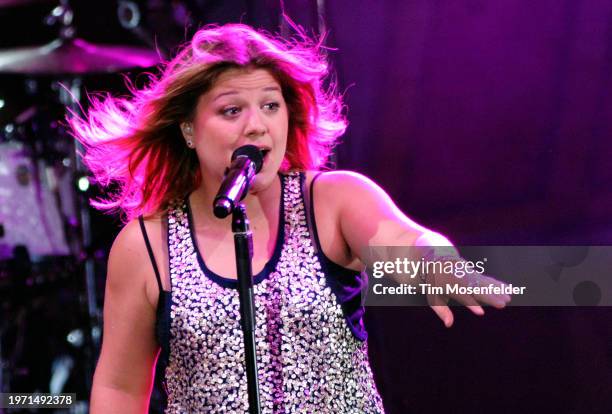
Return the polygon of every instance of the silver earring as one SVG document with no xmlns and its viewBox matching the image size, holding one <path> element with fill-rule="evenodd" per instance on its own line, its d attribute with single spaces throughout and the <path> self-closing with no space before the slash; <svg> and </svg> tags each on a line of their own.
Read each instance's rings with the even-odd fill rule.
<svg viewBox="0 0 612 414">
<path fill-rule="evenodd" d="M 192 139 L 191 141 L 190 139 L 186 141 L 186 143 L 189 148 L 193 148 L 193 144 L 194 146 Z"/>
</svg>

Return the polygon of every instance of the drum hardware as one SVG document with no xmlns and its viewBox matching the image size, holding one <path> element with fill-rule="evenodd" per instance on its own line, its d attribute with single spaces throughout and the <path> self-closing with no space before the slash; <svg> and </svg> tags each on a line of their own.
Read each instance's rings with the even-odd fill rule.
<svg viewBox="0 0 612 414">
<path fill-rule="evenodd" d="M 74 37 L 76 31 L 72 25 L 74 15 L 67 0 L 62 0 L 60 6 L 54 9 L 46 19 L 49 25 L 59 24 L 60 37 L 43 46 L 16 48 L 0 52 L 0 73 L 39 75 L 67 75 L 80 76 L 101 73 L 113 73 L 123 70 L 137 67 L 144 68 L 156 65 L 160 59 L 158 54 L 148 49 L 121 45 L 104 45 L 91 43 L 83 39 Z"/>
<path fill-rule="evenodd" d="M 54 394 L 59 394 L 64 391 L 64 387 L 72 371 L 75 364 L 74 360 L 71 356 L 67 355 L 60 355 L 53 360 L 51 370 L 51 377 L 49 383 L 49 391 Z"/>
<path fill-rule="evenodd" d="M 48 118 L 51 111 L 32 104 L 4 128 L 5 143 L 0 145 L 0 202 L 3 192 L 13 192 L 4 200 L 16 200 L 15 193 L 20 191 L 30 199 L 32 205 L 51 207 L 43 210 L 56 211 L 54 219 L 43 218 L 48 223 L 53 222 L 52 230 L 44 232 L 48 238 L 58 234 L 65 234 L 62 251 L 45 252 L 37 247 L 45 237 L 27 239 L 20 245 L 26 250 L 17 250 L 17 244 L 6 237 L 0 240 L 0 251 L 3 243 L 13 247 L 10 269 L 3 265 L 0 259 L 0 290 L 22 298 L 42 292 L 43 297 L 50 285 L 70 283 L 72 277 L 53 279 L 47 274 L 40 274 L 37 267 L 49 253 L 53 258 L 64 257 L 72 262 L 68 268 L 76 273 L 75 265 L 84 268 L 84 289 L 77 290 L 80 296 L 78 302 L 86 306 L 87 322 L 76 326 L 64 336 L 61 341 L 84 354 L 86 389 L 90 389 L 94 359 L 100 340 L 100 311 L 97 306 L 94 267 L 94 255 L 91 251 L 92 238 L 88 205 L 83 193 L 75 191 L 76 179 L 87 176 L 81 172 L 86 171 L 79 154 L 83 149 L 79 143 L 67 138 L 59 122 Z M 0 74 L 26 75 L 31 77 L 25 82 L 29 95 L 40 93 L 39 76 L 49 76 L 55 79 L 52 85 L 58 103 L 75 114 L 79 114 L 83 78 L 89 75 L 116 72 L 123 69 L 152 67 L 159 62 L 159 55 L 151 50 L 131 46 L 94 44 L 76 37 L 72 23 L 74 15 L 67 0 L 62 0 L 45 20 L 47 25 L 58 25 L 59 37 L 46 45 L 35 47 L 23 47 L 0 51 Z M 66 375 L 73 370 L 75 359 L 68 361 L 63 354 L 54 363 L 52 381 L 56 390 L 64 387 Z M 14 223 L 7 223 L 0 206 L 0 219 L 8 236 L 24 224 L 9 217 Z M 16 351 L 22 350 L 25 333 L 17 331 Z M 11 211 L 35 212 L 23 206 L 23 199 Z M 5 374 L 0 380 L 0 389 L 6 389 L 10 379 Z M 3 161 L 10 177 L 4 185 L 2 181 Z M 15 301 L 13 312 L 25 312 L 24 307 Z M 31 253 L 34 258 L 29 269 L 26 259 Z M 16 361 L 7 372 L 18 372 Z M 0 351 L 4 350 L 3 338 L 0 334 Z M 126 23 L 134 24 L 135 14 Z M 24 259 L 15 261 L 15 254 Z M 0 326 L 0 333 L 5 332 L 4 327 Z M 19 323 L 22 328 L 28 323 Z M 64 231 L 53 231 L 59 227 Z"/>
<path fill-rule="evenodd" d="M 71 179 L 69 169 L 63 166 L 61 159 L 65 156 L 60 149 L 53 148 L 53 144 L 57 140 L 36 140 L 31 129 L 20 126 L 19 141 L 15 139 L 0 144 L 0 221 L 4 224 L 5 236 L 0 242 L 0 259 L 10 259 L 12 246 L 22 245 L 27 246 L 35 258 L 53 255 L 69 255 L 71 250 L 67 242 L 69 239 L 65 223 L 67 215 L 74 215 L 71 203 L 74 198 L 71 194 Z"/>
<path fill-rule="evenodd" d="M 16 7 L 28 5 L 36 3 L 48 3 L 51 1 L 47 0 L 0 0 L 0 8 L 5 7 Z"/>
</svg>

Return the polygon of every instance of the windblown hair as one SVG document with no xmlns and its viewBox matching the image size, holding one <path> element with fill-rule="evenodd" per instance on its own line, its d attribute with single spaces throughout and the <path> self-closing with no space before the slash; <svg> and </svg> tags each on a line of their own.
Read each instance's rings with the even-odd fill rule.
<svg viewBox="0 0 612 414">
<path fill-rule="evenodd" d="M 72 135 L 84 145 L 83 160 L 100 186 L 115 189 L 102 198 L 91 202 L 98 209 L 121 214 L 124 220 L 130 220 L 141 214 L 148 215 L 165 211 L 171 199 L 184 197 L 197 188 L 201 181 L 198 159 L 195 152 L 186 146 L 180 130 L 180 123 L 193 118 L 198 98 L 212 88 L 220 74 L 231 68 L 261 68 L 269 70 L 279 83 L 288 108 L 289 128 L 286 153 L 281 167 L 281 171 L 318 169 L 324 166 L 338 138 L 346 130 L 346 120 L 342 113 L 342 102 L 333 82 L 326 88 L 322 85 L 328 73 L 328 65 L 320 43 L 316 43 L 304 36 L 297 39 L 286 40 L 268 35 L 242 24 L 230 24 L 221 26 L 207 26 L 198 31 L 190 42 L 184 45 L 173 60 L 165 64 L 158 76 L 151 75 L 148 85 L 140 90 L 130 86 L 131 97 L 90 96 L 90 108 L 85 118 L 72 114 L 68 120 Z"/>
</svg>

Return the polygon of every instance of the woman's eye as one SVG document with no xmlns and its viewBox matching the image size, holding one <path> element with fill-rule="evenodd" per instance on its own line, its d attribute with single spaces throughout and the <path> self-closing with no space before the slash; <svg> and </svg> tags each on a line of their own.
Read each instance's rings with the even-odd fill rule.
<svg viewBox="0 0 612 414">
<path fill-rule="evenodd" d="M 229 107 L 222 109 L 222 114 L 226 116 L 233 116 L 237 115 L 240 111 L 240 108 L 238 107 L 232 106 L 234 107 Z"/>
<path fill-rule="evenodd" d="M 264 108 L 269 111 L 275 112 L 276 111 L 280 108 L 280 104 L 277 102 L 272 102 L 264 105 Z"/>
</svg>

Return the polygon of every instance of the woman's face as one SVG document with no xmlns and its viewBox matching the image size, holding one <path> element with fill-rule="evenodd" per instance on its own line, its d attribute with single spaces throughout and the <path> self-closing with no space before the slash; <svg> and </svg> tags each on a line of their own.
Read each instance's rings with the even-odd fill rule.
<svg viewBox="0 0 612 414">
<path fill-rule="evenodd" d="M 250 192 L 256 192 L 266 188 L 274 181 L 285 154 L 288 131 L 288 113 L 280 85 L 266 69 L 229 69 L 220 75 L 211 89 L 200 97 L 197 104 L 193 123 L 185 123 L 181 125 L 185 139 L 191 140 L 199 159 L 205 185 L 217 186 L 221 182 L 225 170 L 230 164 L 232 152 L 245 144 L 255 145 L 262 150 L 266 150 L 262 169 L 257 175 Z"/>
</svg>

